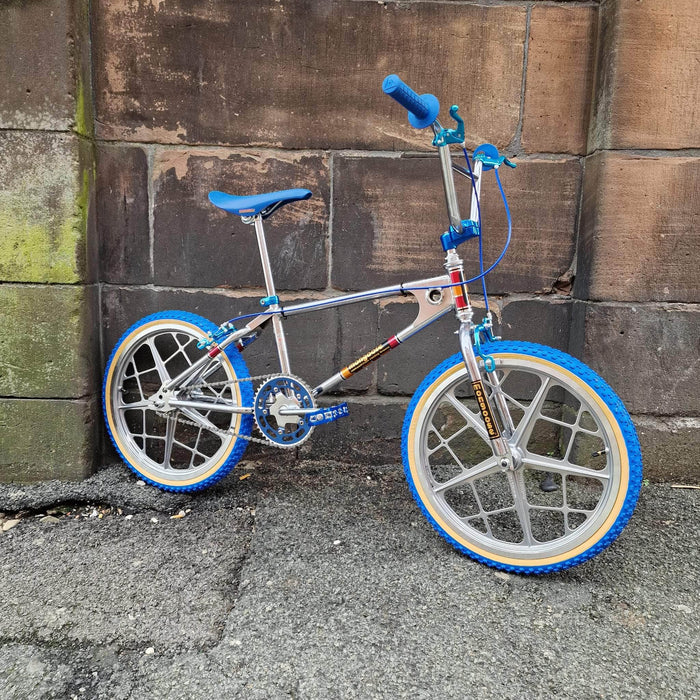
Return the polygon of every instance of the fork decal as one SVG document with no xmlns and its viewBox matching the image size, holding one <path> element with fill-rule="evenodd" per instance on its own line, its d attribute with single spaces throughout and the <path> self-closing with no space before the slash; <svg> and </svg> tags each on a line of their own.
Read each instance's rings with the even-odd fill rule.
<svg viewBox="0 0 700 700">
<path fill-rule="evenodd" d="M 500 437 L 500 432 L 497 424 L 493 416 L 490 405 L 486 396 L 482 382 L 479 380 L 471 383 L 473 388 L 476 400 L 479 406 L 480 413 L 490 439 L 494 440 Z"/>
</svg>

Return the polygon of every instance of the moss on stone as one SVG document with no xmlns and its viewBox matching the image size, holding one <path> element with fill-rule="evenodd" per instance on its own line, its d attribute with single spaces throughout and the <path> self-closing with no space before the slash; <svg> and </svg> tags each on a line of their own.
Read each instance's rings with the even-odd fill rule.
<svg viewBox="0 0 700 700">
<path fill-rule="evenodd" d="M 84 257 L 90 184 L 88 167 L 80 165 L 77 138 L 54 135 L 12 134 L 4 135 L 1 144 L 4 156 L 0 169 L 0 280 L 20 282 L 71 283 L 81 282 L 85 267 Z"/>
<path fill-rule="evenodd" d="M 4 330 L 0 336 L 0 395 L 19 397 L 82 397 L 94 390 L 94 343 L 89 340 L 93 330 L 89 327 L 90 294 L 94 294 L 92 288 L 80 286 L 46 286 L 0 285 L 0 327 Z"/>
</svg>

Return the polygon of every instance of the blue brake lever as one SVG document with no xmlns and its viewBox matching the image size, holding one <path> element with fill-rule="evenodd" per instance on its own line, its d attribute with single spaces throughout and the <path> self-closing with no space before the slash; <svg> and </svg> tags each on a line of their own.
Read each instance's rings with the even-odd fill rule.
<svg viewBox="0 0 700 700">
<path fill-rule="evenodd" d="M 452 143 L 459 144 L 463 144 L 465 139 L 464 128 L 464 121 L 458 114 L 459 105 L 452 105 L 449 111 L 451 116 L 457 124 L 457 129 L 448 129 L 442 128 L 434 137 L 432 146 L 443 146 Z"/>
<path fill-rule="evenodd" d="M 500 165 L 504 164 L 512 168 L 516 168 L 516 164 L 512 162 L 504 156 L 500 155 L 497 148 L 491 144 L 483 144 L 475 149 L 473 157 L 473 160 L 481 162 L 484 170 L 489 170 L 500 167 Z"/>
</svg>

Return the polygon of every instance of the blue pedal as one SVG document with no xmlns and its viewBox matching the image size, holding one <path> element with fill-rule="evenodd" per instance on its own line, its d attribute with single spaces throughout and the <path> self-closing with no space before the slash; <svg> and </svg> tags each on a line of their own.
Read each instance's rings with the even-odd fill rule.
<svg viewBox="0 0 700 700">
<path fill-rule="evenodd" d="M 313 412 L 305 414 L 305 418 L 312 427 L 327 423 L 332 422 L 341 418 L 349 415 L 349 412 L 347 403 L 343 403 L 338 405 L 319 408 Z"/>
</svg>

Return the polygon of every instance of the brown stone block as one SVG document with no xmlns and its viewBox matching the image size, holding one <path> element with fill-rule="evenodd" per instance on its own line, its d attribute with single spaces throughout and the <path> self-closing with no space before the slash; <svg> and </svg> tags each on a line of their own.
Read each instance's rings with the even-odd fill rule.
<svg viewBox="0 0 700 700">
<path fill-rule="evenodd" d="M 334 158 L 334 213 L 332 243 L 332 285 L 347 289 L 362 289 L 442 274 L 444 257 L 439 238 L 448 226 L 438 160 L 434 158 L 338 157 Z M 549 289 L 559 276 L 569 268 L 574 253 L 575 228 L 581 166 L 577 159 L 520 161 L 516 170 L 500 173 L 513 218 L 513 235 L 511 245 L 503 261 L 488 277 L 489 293 L 531 292 Z M 484 258 L 487 266 L 497 258 L 505 243 L 507 224 L 502 201 L 493 174 L 486 172 L 482 194 L 482 214 L 484 234 Z M 478 243 L 472 239 L 459 248 L 470 276 L 478 274 Z M 461 214 L 466 219 L 469 214 L 469 191 L 467 181 L 460 177 L 457 186 L 461 196 Z M 473 291 L 480 289 L 476 282 Z"/>
<path fill-rule="evenodd" d="M 77 480 L 86 478 L 92 472 L 96 462 L 96 438 L 95 421 L 97 410 L 96 401 L 74 401 L 50 399 L 33 400 L 1 398 L 0 403 L 0 428 L 3 438 L 0 442 L 0 482 L 28 483 L 45 480 Z"/>
<path fill-rule="evenodd" d="M 658 418 L 646 416 L 632 416 L 641 445 L 645 477 L 653 481 L 678 482 L 685 484 L 700 484 L 700 418 Z"/>
<path fill-rule="evenodd" d="M 589 299 L 643 301 L 650 300 L 700 302 L 700 284 L 697 272 L 698 251 L 697 232 L 700 225 L 700 158 L 673 157 L 651 158 L 604 153 L 590 157 L 586 160 L 577 275 L 574 290 L 576 296 Z"/>
<path fill-rule="evenodd" d="M 75 113 L 75 94 L 71 50 L 71 35 L 73 31 L 71 11 L 71 3 L 66 0 L 34 0 L 30 2 L 5 2 L 0 5 L 0 26 L 3 30 L 0 47 L 0 128 L 66 130 L 73 126 Z"/>
<path fill-rule="evenodd" d="M 246 195 L 304 186 L 314 192 L 311 199 L 286 205 L 264 222 L 275 283 L 278 289 L 321 289 L 327 286 L 327 255 L 326 244 L 329 204 L 329 182 L 327 157 L 314 153 L 244 152 L 223 149 L 164 149 L 157 152 L 154 164 L 154 281 L 159 285 L 198 287 L 264 287 L 264 281 L 254 228 L 243 224 L 240 218 L 214 207 L 207 198 L 209 190 L 220 190 L 238 195 Z"/>
<path fill-rule="evenodd" d="M 338 340 L 336 357 L 334 359 L 334 373 L 374 348 L 385 339 L 378 336 L 378 324 L 379 308 L 377 304 L 370 302 L 363 302 L 355 304 L 338 307 Z M 337 393 L 355 393 L 367 391 L 376 384 L 375 374 L 377 369 L 372 363 L 337 387 Z"/>
<path fill-rule="evenodd" d="M 593 7 L 562 6 L 535 6 L 531 16 L 522 135 L 522 145 L 527 152 L 556 152 L 585 153 L 586 149 L 590 100 L 593 81 L 597 16 L 597 9 Z"/>
<path fill-rule="evenodd" d="M 569 344 L 572 300 L 556 295 L 551 295 L 541 299 L 531 300 L 512 300 L 505 299 L 500 323 L 496 325 L 496 333 L 502 336 L 504 340 L 514 340 L 538 343 L 559 349 L 568 352 Z"/>
<path fill-rule="evenodd" d="M 620 396 L 630 413 L 638 414 L 700 416 L 700 362 L 700 309 L 694 306 L 682 305 L 659 306 L 650 304 L 634 305 L 591 303 L 574 303 L 571 351 L 602 376 Z"/>
<path fill-rule="evenodd" d="M 161 2 L 97 1 L 93 11 L 93 43 L 95 59 L 95 93 L 99 137 L 165 143 L 250 144 L 288 148 L 429 148 L 429 138 L 408 126 L 405 112 L 382 93 L 381 82 L 388 73 L 398 73 L 419 92 L 432 92 L 444 102 L 443 113 L 454 102 L 462 103 L 469 141 L 489 140 L 504 146 L 514 137 L 518 122 L 527 8 L 515 6 L 487 6 L 457 3 L 380 3 L 345 0 L 243 0 L 227 3 L 194 3 L 184 0 Z"/>
<path fill-rule="evenodd" d="M 591 126 L 589 150 L 612 148 L 676 149 L 697 147 L 700 143 L 698 125 L 700 118 L 700 102 L 698 95 L 697 57 L 700 50 L 700 26 L 697 0 L 657 0 L 642 3 L 637 0 L 612 0 L 602 5 L 599 69 L 596 88 L 596 103 Z"/>
<path fill-rule="evenodd" d="M 146 153 L 139 147 L 124 147 L 101 144 L 98 148 L 97 165 L 97 224 L 100 241 L 100 279 L 105 282 L 128 284 L 149 283 L 151 278 L 148 197 L 148 171 Z"/>
</svg>

